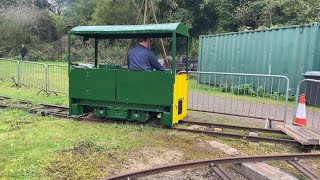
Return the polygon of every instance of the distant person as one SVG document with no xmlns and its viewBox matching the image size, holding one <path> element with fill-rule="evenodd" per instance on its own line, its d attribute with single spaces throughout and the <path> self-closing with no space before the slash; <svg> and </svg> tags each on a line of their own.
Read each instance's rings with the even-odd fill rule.
<svg viewBox="0 0 320 180">
<path fill-rule="evenodd" d="M 19 52 L 21 53 L 21 55 L 22 61 L 26 61 L 26 57 L 25 57 L 28 52 L 26 48 L 25 49 L 25 45 L 22 45 L 22 47 Z"/>
<path fill-rule="evenodd" d="M 139 38 L 138 41 L 139 44 L 135 47 L 130 49 L 127 56 L 128 68 L 130 70 L 141 70 L 143 71 L 154 70 L 164 71 L 164 69 L 160 63 L 158 61 L 154 53 L 149 50 L 150 44 L 150 38 L 143 37 L 145 38 Z"/>
</svg>

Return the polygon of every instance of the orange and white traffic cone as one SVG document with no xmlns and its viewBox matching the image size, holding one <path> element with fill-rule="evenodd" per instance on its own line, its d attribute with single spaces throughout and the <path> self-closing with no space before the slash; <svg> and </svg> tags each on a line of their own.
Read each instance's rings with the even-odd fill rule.
<svg viewBox="0 0 320 180">
<path fill-rule="evenodd" d="M 294 123 L 294 125 L 305 126 L 306 126 L 306 112 L 305 99 L 305 95 L 303 94 L 301 94 L 299 103 L 296 113 L 296 117 Z"/>
</svg>

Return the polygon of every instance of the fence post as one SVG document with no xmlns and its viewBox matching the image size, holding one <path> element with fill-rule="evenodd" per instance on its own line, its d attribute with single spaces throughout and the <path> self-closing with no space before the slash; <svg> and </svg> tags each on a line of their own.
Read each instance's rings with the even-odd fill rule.
<svg viewBox="0 0 320 180">
<path fill-rule="evenodd" d="M 295 102 L 294 106 L 293 117 L 290 122 L 293 124 L 296 115 L 297 109 L 299 102 L 299 95 L 301 94 L 305 94 L 306 96 L 306 103 L 307 123 L 307 127 L 313 129 L 320 130 L 320 119 L 319 121 L 320 113 L 318 99 L 320 94 L 319 91 L 320 84 L 320 80 L 310 79 L 304 79 L 299 82 L 296 91 L 296 95 Z M 315 88 L 311 86 L 316 86 L 311 83 L 316 83 L 317 88 L 315 92 Z M 303 85 L 306 85 L 305 90 L 302 89 L 304 89 Z M 313 105 L 312 101 L 315 100 Z M 305 83 L 310 83 L 309 85 Z M 310 107 L 310 106 L 314 106 L 315 107 Z"/>
<path fill-rule="evenodd" d="M 290 82 L 289 78 L 285 77 L 285 78 L 287 82 L 286 90 L 285 105 L 284 116 L 284 120 L 285 124 L 287 124 L 287 120 L 288 106 L 288 102 L 289 90 L 290 86 L 289 88 Z"/>
<path fill-rule="evenodd" d="M 20 88 L 21 84 L 21 72 L 20 63 L 20 59 L 18 62 L 18 72 L 17 70 L 18 76 L 18 85 Z"/>
<path fill-rule="evenodd" d="M 45 86 L 47 94 L 49 94 L 49 82 L 50 84 L 49 79 L 49 66 L 51 65 L 45 65 L 46 80 L 46 88 Z"/>
<path fill-rule="evenodd" d="M 68 79 L 68 77 L 64 77 L 63 75 L 67 75 L 67 70 L 68 66 L 63 65 L 49 64 L 47 66 L 47 79 L 48 95 L 52 94 L 53 92 L 55 95 L 59 95 L 57 93 L 67 94 L 67 90 L 64 88 L 68 88 L 65 85 L 65 81 L 69 80 Z"/>
</svg>

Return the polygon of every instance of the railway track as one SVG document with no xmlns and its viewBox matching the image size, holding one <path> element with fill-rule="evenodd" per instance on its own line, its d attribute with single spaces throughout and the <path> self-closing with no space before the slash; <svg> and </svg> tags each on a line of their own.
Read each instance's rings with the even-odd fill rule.
<svg viewBox="0 0 320 180">
<path fill-rule="evenodd" d="M 222 132 L 211 131 L 210 129 L 215 127 L 225 129 L 239 130 L 243 131 L 260 132 L 271 134 L 284 134 L 283 132 L 278 130 L 272 129 L 266 129 L 249 127 L 228 125 L 219 124 L 211 123 L 207 123 L 192 121 L 183 121 L 179 121 L 179 125 L 187 126 L 194 125 L 200 126 L 206 128 L 205 130 L 191 129 L 182 127 L 178 127 L 168 128 L 161 126 L 156 126 L 154 127 L 162 128 L 171 129 L 176 131 L 194 133 L 199 134 L 204 134 L 210 136 L 218 137 L 233 138 L 252 141 L 257 142 L 265 142 L 279 144 L 283 144 L 287 145 L 296 146 L 306 149 L 320 149 L 320 146 L 308 145 L 303 145 L 297 141 L 292 139 L 288 135 L 288 139 L 257 136 L 251 136 L 243 134 L 239 134 Z M 15 100 L 4 96 L 0 96 L 0 104 L 0 108 L 14 108 L 26 110 L 32 113 L 36 114 L 40 114 L 44 116 L 48 115 L 52 115 L 57 117 L 77 120 L 82 121 L 90 121 L 104 123 L 123 123 L 123 122 L 94 118 L 88 116 L 88 114 L 84 114 L 79 116 L 68 115 L 68 107 L 64 106 L 60 106 L 40 103 L 35 103 L 31 101 L 23 100 Z M 16 104 L 2 104 L 1 100 L 12 100 L 16 101 Z"/>
<path fill-rule="evenodd" d="M 134 172 L 122 174 L 106 178 L 103 180 L 115 180 L 134 179 L 162 173 L 166 172 L 186 169 L 204 167 L 208 167 L 212 169 L 215 173 L 217 175 L 224 180 L 235 179 L 229 175 L 228 175 L 227 171 L 222 168 L 221 165 L 224 164 L 249 163 L 253 163 L 267 161 L 286 161 L 310 179 L 320 179 L 320 176 L 319 176 L 307 168 L 301 165 L 297 160 L 311 160 L 320 159 L 320 153 L 310 153 L 306 154 L 297 154 L 275 155 L 251 156 L 233 157 L 213 159 L 188 162 L 187 162 L 157 167 Z"/>
<path fill-rule="evenodd" d="M 147 169 L 130 173 L 122 174 L 116 176 L 105 178 L 110 180 L 119 179 L 129 179 L 149 176 L 165 172 L 200 167 L 206 167 L 210 168 L 213 174 L 225 180 L 232 179 L 234 178 L 220 165 L 225 164 L 230 164 L 251 162 L 274 161 L 285 161 L 298 170 L 310 179 L 320 179 L 318 175 L 313 172 L 299 163 L 298 160 L 303 159 L 320 159 L 320 153 L 311 153 L 307 154 L 298 154 L 276 155 L 254 156 L 250 156 L 234 157 L 204 160 L 195 161 L 169 165 Z M 284 144 L 301 147 L 309 149 L 320 149 L 318 146 L 302 146 L 299 142 L 292 139 L 282 139 L 266 137 L 259 137 L 228 133 L 211 131 L 210 128 L 217 128 L 247 131 L 259 132 L 271 134 L 285 134 L 281 131 L 272 129 L 267 129 L 219 124 L 190 121 L 181 120 L 178 125 L 186 126 L 190 126 L 194 125 L 203 127 L 207 130 L 198 130 L 178 127 L 168 128 L 177 131 L 188 132 L 192 133 L 205 134 L 209 136 L 232 138 L 242 139 L 251 141 Z M 0 108 L 13 108 L 26 110 L 35 114 L 40 114 L 44 116 L 50 115 L 62 118 L 71 119 L 82 121 L 90 121 L 102 123 L 119 123 L 119 121 L 114 121 L 95 118 L 92 118 L 86 114 L 78 116 L 72 116 L 68 115 L 68 107 L 40 103 L 36 103 L 26 100 L 15 100 L 4 96 L 0 96 Z M 1 103 L 2 100 L 11 100 L 16 102 L 14 103 Z M 166 127 L 154 126 L 156 127 L 164 128 Z"/>
</svg>

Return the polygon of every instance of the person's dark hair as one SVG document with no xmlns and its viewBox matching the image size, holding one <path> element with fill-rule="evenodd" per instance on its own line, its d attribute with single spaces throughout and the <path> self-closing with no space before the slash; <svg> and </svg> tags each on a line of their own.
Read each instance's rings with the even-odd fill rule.
<svg viewBox="0 0 320 180">
<path fill-rule="evenodd" d="M 138 38 L 138 43 L 145 41 L 147 41 L 148 37 L 140 37 L 142 38 Z"/>
</svg>

